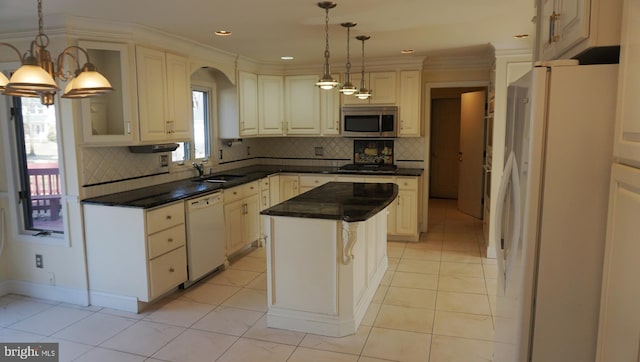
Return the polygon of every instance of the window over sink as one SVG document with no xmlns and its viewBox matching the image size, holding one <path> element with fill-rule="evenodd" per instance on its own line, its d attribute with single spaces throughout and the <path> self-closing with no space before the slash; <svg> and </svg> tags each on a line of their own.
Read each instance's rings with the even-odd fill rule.
<svg viewBox="0 0 640 362">
<path fill-rule="evenodd" d="M 210 143 L 211 135 L 210 131 L 211 97 L 211 88 L 200 86 L 192 86 L 192 102 L 193 142 L 179 142 L 178 148 L 172 152 L 172 162 L 182 164 L 199 161 L 205 161 L 209 159 L 211 146 Z"/>
</svg>

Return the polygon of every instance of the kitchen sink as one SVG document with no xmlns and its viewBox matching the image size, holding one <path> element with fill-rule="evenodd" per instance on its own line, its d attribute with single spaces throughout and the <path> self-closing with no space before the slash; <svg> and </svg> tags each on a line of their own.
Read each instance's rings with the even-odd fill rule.
<svg viewBox="0 0 640 362">
<path fill-rule="evenodd" d="M 201 182 L 222 183 L 234 180 L 240 178 L 244 177 L 244 175 L 222 174 L 220 175 L 209 175 L 194 179 L 193 181 Z"/>
</svg>

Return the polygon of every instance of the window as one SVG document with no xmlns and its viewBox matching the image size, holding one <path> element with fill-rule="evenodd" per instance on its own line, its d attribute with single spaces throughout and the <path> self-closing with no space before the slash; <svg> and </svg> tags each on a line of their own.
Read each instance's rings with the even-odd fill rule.
<svg viewBox="0 0 640 362">
<path fill-rule="evenodd" d="M 63 233 L 62 190 L 58 152 L 59 148 L 57 131 L 55 106 L 42 106 L 39 98 L 29 98 L 13 97 L 13 111 L 16 137 L 18 174 L 19 178 L 19 200 L 22 213 L 22 226 L 25 231 L 33 231 L 38 234 Z"/>
<path fill-rule="evenodd" d="M 172 161 L 178 163 L 184 163 L 190 160 L 207 160 L 210 156 L 210 89 L 197 87 L 192 90 L 192 101 L 193 109 L 192 113 L 193 131 L 193 142 L 180 142 L 178 148 L 172 152 Z"/>
</svg>

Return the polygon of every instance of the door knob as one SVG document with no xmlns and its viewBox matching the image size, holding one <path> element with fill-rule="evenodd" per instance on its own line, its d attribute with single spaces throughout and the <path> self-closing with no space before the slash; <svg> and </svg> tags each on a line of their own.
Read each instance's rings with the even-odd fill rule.
<svg viewBox="0 0 640 362">
<path fill-rule="evenodd" d="M 459 161 L 463 161 L 463 153 L 461 152 L 458 153 L 459 159 Z"/>
</svg>

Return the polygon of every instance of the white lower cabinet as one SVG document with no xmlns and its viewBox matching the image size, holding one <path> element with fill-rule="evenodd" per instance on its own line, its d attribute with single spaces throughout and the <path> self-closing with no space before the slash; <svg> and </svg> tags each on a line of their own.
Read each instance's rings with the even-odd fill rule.
<svg viewBox="0 0 640 362">
<path fill-rule="evenodd" d="M 186 241 L 184 202 L 178 202 L 148 210 L 136 208 L 109 206 L 90 204 L 83 205 L 90 300 L 92 305 L 102 306 L 138 312 L 138 302 L 149 302 L 165 294 L 187 280 Z"/>
<path fill-rule="evenodd" d="M 329 182 L 334 181 L 336 179 L 334 175 L 314 175 L 309 174 L 305 175 L 299 175 L 299 193 L 303 193 L 317 187 Z"/>
<path fill-rule="evenodd" d="M 258 240 L 260 236 L 259 201 L 259 181 L 249 183 L 228 189 L 224 191 L 225 242 L 226 246 L 226 254 L 229 256 L 243 249 L 254 241 Z"/>
<path fill-rule="evenodd" d="M 637 310 L 640 305 L 640 284 L 636 281 L 640 271 L 640 238 L 638 234 L 638 215 L 640 215 L 640 169 L 626 166 L 619 164 L 615 164 L 612 170 L 609 203 L 607 234 L 606 238 L 597 351 L 597 361 L 601 362 L 616 361 L 637 361 L 640 356 L 640 315 Z"/>
<path fill-rule="evenodd" d="M 285 201 L 296 196 L 300 193 L 299 186 L 299 175 L 283 174 L 279 175 L 279 202 Z"/>
</svg>

